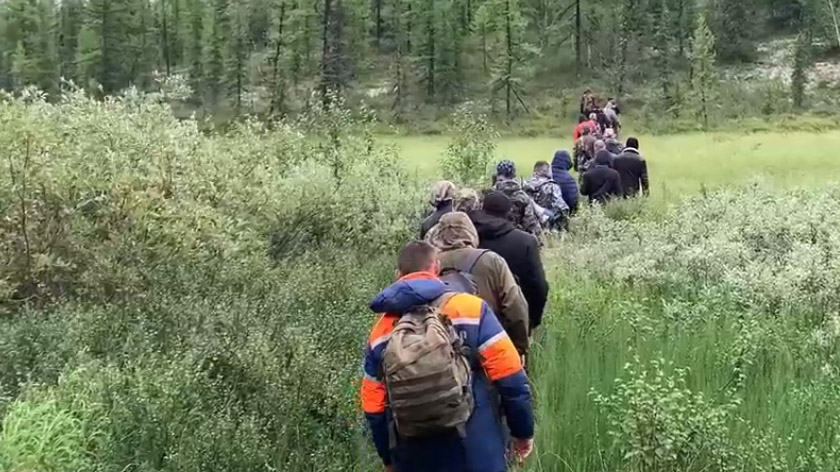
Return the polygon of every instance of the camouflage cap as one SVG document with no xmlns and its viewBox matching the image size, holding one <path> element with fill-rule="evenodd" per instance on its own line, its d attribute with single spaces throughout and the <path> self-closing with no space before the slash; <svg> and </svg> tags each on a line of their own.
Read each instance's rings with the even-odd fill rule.
<svg viewBox="0 0 840 472">
<path fill-rule="evenodd" d="M 457 191 L 455 185 L 451 182 L 446 180 L 442 180 L 435 183 L 432 187 L 430 200 L 433 205 L 442 202 L 454 200 Z"/>
<path fill-rule="evenodd" d="M 478 192 L 472 189 L 465 188 L 457 192 L 453 206 L 454 211 L 468 213 L 480 209 L 481 205 L 481 200 Z"/>
</svg>

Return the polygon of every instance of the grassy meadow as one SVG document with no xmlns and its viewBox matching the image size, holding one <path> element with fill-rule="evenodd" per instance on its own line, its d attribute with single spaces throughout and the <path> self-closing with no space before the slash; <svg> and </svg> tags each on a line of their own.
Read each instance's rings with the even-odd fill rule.
<svg viewBox="0 0 840 472">
<path fill-rule="evenodd" d="M 30 96 L 0 102 L 0 147 L 7 159 L 0 174 L 0 443 L 0 472 L 192 472 L 199 471 L 368 472 L 379 471 L 358 407 L 359 357 L 374 316 L 366 305 L 393 277 L 394 253 L 416 233 L 446 137 L 384 137 L 339 104 L 313 109 L 304 119 L 271 128 L 245 121 L 224 134 L 203 134 L 195 121 L 174 119 L 170 109 L 154 97 L 131 95 L 103 102 L 75 93 L 54 104 Z M 817 134 L 785 134 L 640 136 L 653 178 L 652 198 L 581 211 L 568 235 L 547 240 L 543 256 L 552 290 L 545 326 L 537 333 L 531 369 L 538 417 L 537 449 L 526 470 L 576 472 L 826 472 L 840 470 L 840 187 L 831 183 L 840 165 L 830 152 L 840 140 L 840 131 Z M 525 171 L 536 159 L 548 159 L 567 139 L 504 139 L 498 142 L 497 155 L 514 158 Z"/>
<path fill-rule="evenodd" d="M 758 132 L 741 134 L 729 133 L 699 133 L 657 136 L 639 135 L 643 153 L 647 160 L 652 181 L 652 197 L 654 203 L 675 202 L 682 196 L 696 192 L 704 186 L 709 188 L 740 183 L 751 176 L 760 176 L 782 187 L 821 184 L 840 174 L 840 159 L 835 150 L 840 148 L 840 131 L 828 130 L 822 133 L 797 132 L 783 133 Z M 432 136 L 389 137 L 382 140 L 396 146 L 402 158 L 424 179 L 438 176 L 439 160 L 449 141 L 447 136 Z M 545 137 L 527 138 L 503 138 L 498 141 L 496 155 L 516 161 L 520 173 L 528 172 L 537 160 L 551 161 L 556 149 L 571 150 L 571 137 L 564 136 L 556 138 Z"/>
</svg>

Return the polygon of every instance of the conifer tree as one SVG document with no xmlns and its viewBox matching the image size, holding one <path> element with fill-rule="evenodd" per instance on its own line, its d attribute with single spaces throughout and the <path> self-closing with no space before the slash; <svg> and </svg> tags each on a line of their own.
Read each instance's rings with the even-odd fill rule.
<svg viewBox="0 0 840 472">
<path fill-rule="evenodd" d="M 691 61 L 692 69 L 691 91 L 694 104 L 698 117 L 702 120 L 704 128 L 708 128 L 710 115 L 716 96 L 717 74 L 715 68 L 715 39 L 706 21 L 706 16 L 702 13 L 698 18 L 692 41 Z"/>
<path fill-rule="evenodd" d="M 810 33 L 804 29 L 798 35 L 794 44 L 793 66 L 791 78 L 791 93 L 793 105 L 795 109 L 800 110 L 804 108 L 805 102 L 805 92 L 808 80 L 808 71 L 811 65 L 811 55 L 812 41 Z"/>
</svg>

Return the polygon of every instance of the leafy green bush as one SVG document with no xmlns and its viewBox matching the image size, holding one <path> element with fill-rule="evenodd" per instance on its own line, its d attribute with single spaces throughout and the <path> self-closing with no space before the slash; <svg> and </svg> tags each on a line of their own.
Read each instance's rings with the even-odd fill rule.
<svg viewBox="0 0 840 472">
<path fill-rule="evenodd" d="M 203 135 L 194 120 L 179 121 L 154 97 L 131 93 L 99 102 L 74 93 L 53 104 L 32 96 L 0 102 L 0 142 L 13 172 L 0 175 L 0 247 L 4 255 L 0 267 L 0 415 L 15 427 L 4 427 L 0 447 L 5 459 L 36 470 L 137 470 L 150 471 L 231 470 L 339 471 L 366 470 L 372 461 L 356 406 L 359 352 L 374 317 L 366 308 L 372 296 L 393 278 L 393 253 L 413 232 L 422 199 L 420 186 L 409 179 L 391 150 L 371 141 L 370 121 L 346 110 L 339 101 L 293 123 L 240 122 L 222 135 Z M 54 450 L 35 448 L 41 420 L 64 422 Z M 73 455 L 64 454 L 61 441 L 73 441 Z"/>
<path fill-rule="evenodd" d="M 733 400 L 729 405 L 711 405 L 701 392 L 692 392 L 686 385 L 686 370 L 676 369 L 671 376 L 666 371 L 667 366 L 664 360 L 653 360 L 649 366 L 643 364 L 636 358 L 634 363 L 624 366 L 628 379 L 620 378 L 616 379 L 615 393 L 606 395 L 593 392 L 594 402 L 607 411 L 610 422 L 610 433 L 613 437 L 625 463 L 623 470 L 664 471 L 738 470 L 734 462 L 735 452 L 730 442 L 727 425 L 731 420 L 732 410 L 737 407 L 739 401 Z"/>
<path fill-rule="evenodd" d="M 459 108 L 452 118 L 452 124 L 449 131 L 452 137 L 442 161 L 442 166 L 445 177 L 453 181 L 469 186 L 480 185 L 488 180 L 491 165 L 495 156 L 496 142 L 499 136 L 486 117 L 473 111 L 468 104 Z"/>
</svg>

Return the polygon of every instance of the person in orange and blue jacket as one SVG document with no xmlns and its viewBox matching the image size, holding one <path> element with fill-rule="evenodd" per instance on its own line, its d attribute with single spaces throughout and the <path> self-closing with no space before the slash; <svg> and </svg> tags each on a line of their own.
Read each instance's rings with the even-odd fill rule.
<svg viewBox="0 0 840 472">
<path fill-rule="evenodd" d="M 435 436 L 420 438 L 390 438 L 390 415 L 385 384 L 382 375 L 382 359 L 390 334 L 401 315 L 414 307 L 429 304 L 447 292 L 447 287 L 437 278 L 440 268 L 436 249 L 426 242 L 416 241 L 409 244 L 400 251 L 397 273 L 399 280 L 379 294 L 371 303 L 372 311 L 383 314 L 373 328 L 364 355 L 364 375 L 361 386 L 362 407 L 370 427 L 376 449 L 387 471 L 404 472 L 502 472 L 506 470 L 507 437 L 501 418 L 503 414 L 512 440 L 512 452 L 522 462 L 533 450 L 534 420 L 530 385 L 516 349 L 494 314 L 480 298 L 467 294 L 454 295 L 440 310 L 466 338 L 467 345 L 473 352 L 477 352 L 480 366 L 474 366 L 473 385 L 475 408 L 467 424 L 464 438 L 455 430 Z"/>
</svg>

